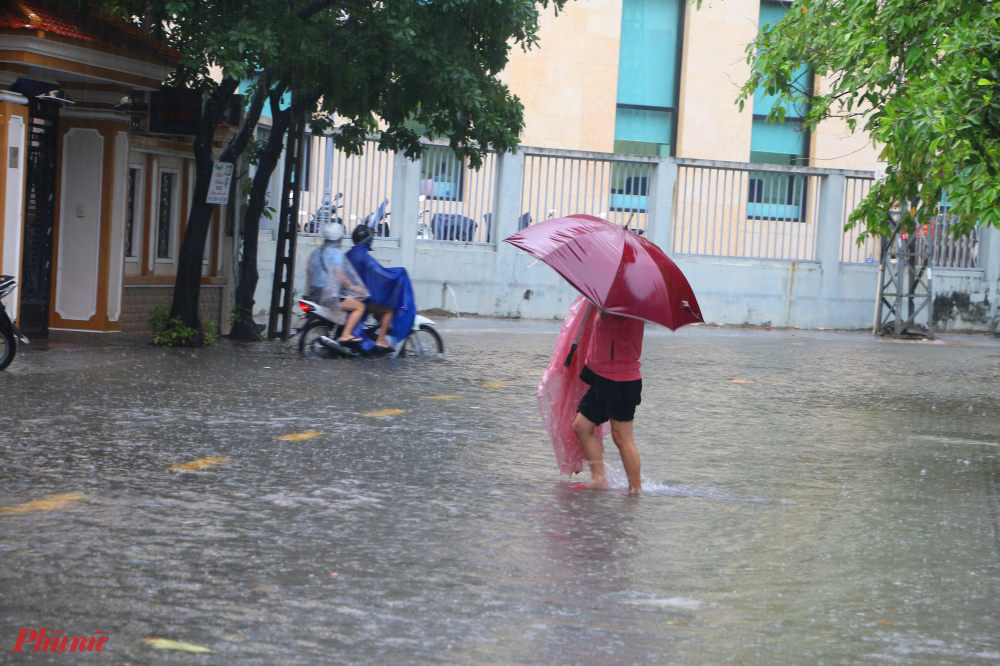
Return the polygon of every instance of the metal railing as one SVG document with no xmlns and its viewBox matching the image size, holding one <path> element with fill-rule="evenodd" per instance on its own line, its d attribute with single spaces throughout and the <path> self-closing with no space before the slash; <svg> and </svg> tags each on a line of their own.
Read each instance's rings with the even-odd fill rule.
<svg viewBox="0 0 1000 666">
<path fill-rule="evenodd" d="M 475 243 L 492 243 L 496 201 L 497 184 L 499 172 L 497 155 L 492 151 L 487 154 L 480 169 L 472 170 L 465 161 L 459 160 L 448 146 L 426 145 L 420 163 L 420 194 L 425 199 L 419 203 L 422 215 L 418 224 L 418 240 Z"/>
<path fill-rule="evenodd" d="M 308 160 L 306 187 L 301 194 L 299 214 L 301 221 L 299 227 L 301 235 L 319 235 L 322 226 L 334 212 L 324 204 L 324 197 L 328 195 L 332 198 L 342 192 L 344 197 L 332 203 L 344 206 L 334 214 L 343 218 L 345 228 L 348 234 L 359 224 L 367 222 L 370 215 L 378 210 L 392 195 L 393 153 L 377 150 L 378 140 L 366 139 L 364 154 L 350 156 L 334 147 L 332 139 L 328 136 L 312 136 Z M 384 226 L 375 226 L 378 234 L 384 236 L 393 236 L 391 220 L 383 220 Z"/>
<path fill-rule="evenodd" d="M 748 164 L 744 167 L 681 164 L 679 168 L 674 215 L 673 252 L 711 256 L 806 261 L 816 261 L 816 219 L 818 204 L 820 176 L 790 168 Z"/>
<path fill-rule="evenodd" d="M 952 227 L 958 218 L 945 212 L 936 216 L 930 223 L 930 235 L 934 238 L 932 264 L 936 268 L 979 269 L 979 251 L 980 229 L 976 228 L 967 234 L 956 238 L 952 234 Z M 927 233 L 928 225 L 924 225 L 924 233 Z"/>
<path fill-rule="evenodd" d="M 930 260 L 933 267 L 975 270 L 979 268 L 978 260 L 980 232 L 978 228 L 963 236 L 953 237 L 952 228 L 957 218 L 947 213 L 947 208 L 942 206 L 938 215 L 915 231 L 922 244 L 928 243 L 926 239 L 932 239 L 932 245 L 926 250 L 931 252 Z M 860 235 L 860 225 L 842 232 L 840 261 L 844 263 L 859 263 L 878 264 L 881 256 L 882 238 L 870 235 L 860 244 L 856 241 Z M 846 179 L 843 225 L 847 222 L 849 215 L 868 194 L 874 183 L 874 179 L 850 177 Z"/>
<path fill-rule="evenodd" d="M 868 264 L 878 264 L 881 253 L 881 237 L 867 236 L 861 244 L 857 242 L 863 226 L 856 226 L 849 230 L 843 230 L 851 214 L 868 194 L 875 182 L 873 178 L 865 178 L 847 177 L 845 185 L 845 193 L 843 211 L 843 217 L 841 221 L 841 236 L 840 259 L 841 263 Z"/>
<path fill-rule="evenodd" d="M 646 228 L 648 204 L 648 191 L 654 165 L 647 161 L 637 161 L 612 156 L 602 157 L 582 157 L 525 152 L 521 188 L 519 229 L 549 218 L 562 217 L 580 213 L 593 215 L 642 233 Z"/>
</svg>

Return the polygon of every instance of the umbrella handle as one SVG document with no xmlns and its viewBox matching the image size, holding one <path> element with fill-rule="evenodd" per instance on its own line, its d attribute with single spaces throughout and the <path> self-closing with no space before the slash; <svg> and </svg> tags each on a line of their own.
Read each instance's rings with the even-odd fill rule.
<svg viewBox="0 0 1000 666">
<path fill-rule="evenodd" d="M 593 306 L 593 303 L 588 303 L 588 308 L 577 334 L 576 339 L 572 345 L 570 350 L 564 363 L 564 367 L 570 367 L 572 360 L 577 349 L 580 338 L 584 327 L 589 316 L 590 311 Z"/>
<path fill-rule="evenodd" d="M 575 341 L 572 345 L 564 363 L 564 367 L 570 367 L 573 358 L 578 346 L 578 345 Z"/>
<path fill-rule="evenodd" d="M 682 307 L 690 313 L 700 321 L 703 321 L 703 318 L 698 314 L 694 312 L 690 305 L 688 301 L 682 301 Z"/>
</svg>

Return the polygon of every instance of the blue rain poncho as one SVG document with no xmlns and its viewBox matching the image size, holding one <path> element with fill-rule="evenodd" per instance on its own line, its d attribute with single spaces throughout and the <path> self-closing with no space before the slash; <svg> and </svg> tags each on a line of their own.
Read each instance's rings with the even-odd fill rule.
<svg viewBox="0 0 1000 666">
<path fill-rule="evenodd" d="M 370 293 L 370 302 L 386 307 L 394 308 L 394 315 L 389 334 L 398 342 L 406 338 L 412 328 L 417 312 L 411 283 L 405 268 L 399 267 L 390 268 L 382 265 L 370 255 L 367 242 L 354 247 L 345 254 Z"/>
</svg>

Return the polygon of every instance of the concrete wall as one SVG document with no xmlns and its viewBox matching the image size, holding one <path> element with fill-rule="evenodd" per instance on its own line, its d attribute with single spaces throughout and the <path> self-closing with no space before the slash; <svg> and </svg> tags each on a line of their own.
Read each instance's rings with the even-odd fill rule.
<svg viewBox="0 0 1000 666">
<path fill-rule="evenodd" d="M 737 325 L 745 324 L 781 327 L 867 329 L 873 325 L 879 265 L 840 263 L 843 232 L 845 178 L 859 174 L 833 169 L 799 169 L 795 172 L 820 178 L 819 202 L 816 209 L 816 261 L 790 261 L 676 254 L 670 255 L 690 281 L 708 323 Z M 506 317 L 562 318 L 577 292 L 545 264 L 503 242 L 486 244 L 416 240 L 418 181 L 411 173 L 420 167 L 401 158 L 396 163 L 393 217 L 395 238 L 377 240 L 373 255 L 386 265 L 406 267 L 411 273 L 418 307 Z M 996 320 L 1000 276 L 1000 230 L 984 228 L 979 251 L 981 269 L 933 269 L 935 327 L 947 329 L 989 329 Z M 659 157 L 651 177 L 647 237 L 662 248 L 672 247 L 676 177 L 679 163 L 690 165 L 693 161 Z M 520 154 L 502 156 L 497 193 L 497 238 L 502 239 L 517 231 L 523 159 Z M 255 316 L 267 314 L 273 273 L 275 243 L 269 230 L 260 234 L 260 279 L 256 294 Z M 319 238 L 300 235 L 296 263 L 296 292 L 303 292 L 307 257 L 322 242 Z"/>
</svg>

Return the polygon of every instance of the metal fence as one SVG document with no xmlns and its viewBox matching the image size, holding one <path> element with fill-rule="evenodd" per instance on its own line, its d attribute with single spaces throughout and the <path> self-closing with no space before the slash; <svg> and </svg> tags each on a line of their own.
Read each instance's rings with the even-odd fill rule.
<svg viewBox="0 0 1000 666">
<path fill-rule="evenodd" d="M 648 203 L 648 189 L 652 167 L 650 163 L 625 159 L 557 156 L 525 152 L 521 188 L 519 229 L 549 218 L 562 217 L 580 213 L 594 215 L 638 232 L 646 230 Z"/>
<path fill-rule="evenodd" d="M 820 177 L 809 173 L 760 165 L 749 165 L 745 167 L 680 165 L 674 214 L 673 253 L 713 256 L 808 261 L 816 261 L 816 215 L 819 193 Z"/>
<path fill-rule="evenodd" d="M 344 205 L 334 213 L 342 217 L 348 234 L 358 225 L 365 222 L 385 204 L 385 211 L 392 191 L 393 153 L 377 150 L 378 140 L 367 139 L 363 154 L 350 156 L 334 147 L 332 138 L 325 136 L 311 136 L 309 144 L 300 203 L 300 233 L 304 235 L 319 235 L 322 225 L 334 212 L 325 203 L 326 196 L 336 205 Z M 375 225 L 380 236 L 393 236 L 391 219 L 382 218 L 382 226 Z M 338 192 L 344 195 L 338 200 L 334 200 Z"/>
<path fill-rule="evenodd" d="M 934 240 L 932 262 L 934 267 L 967 269 L 979 269 L 979 249 L 980 229 L 974 229 L 968 234 L 956 238 L 952 234 L 952 227 L 959 218 L 942 212 L 930 222 L 930 234 Z M 925 231 L 928 225 L 924 226 Z"/>
<path fill-rule="evenodd" d="M 841 263 L 877 264 L 881 255 L 881 237 L 871 236 L 866 237 L 862 243 L 858 245 L 858 239 L 863 228 L 863 224 L 848 230 L 843 230 L 851 214 L 868 194 L 875 182 L 873 178 L 864 178 L 846 177 L 843 217 L 841 224 L 842 233 L 841 237 L 840 258 Z"/>
<path fill-rule="evenodd" d="M 931 258 L 933 267 L 965 269 L 979 269 L 979 229 L 974 229 L 968 234 L 955 238 L 952 234 L 952 228 L 958 218 L 947 213 L 947 207 L 941 206 L 938 215 L 915 231 L 918 238 L 932 239 Z M 860 263 L 879 264 L 883 238 L 869 235 L 860 245 L 857 241 L 863 226 L 859 225 L 842 233 L 840 261 L 844 263 Z M 846 181 L 843 224 L 847 222 L 849 215 L 869 193 L 874 183 L 874 179 L 849 177 Z"/>
<path fill-rule="evenodd" d="M 493 243 L 493 220 L 495 215 L 497 183 L 499 174 L 497 154 L 490 152 L 486 155 L 480 170 L 472 170 L 465 161 L 458 159 L 448 146 L 430 145 L 425 147 L 420 163 L 420 195 L 423 199 L 420 204 L 421 216 L 418 225 L 418 240 L 475 243 Z"/>
</svg>

